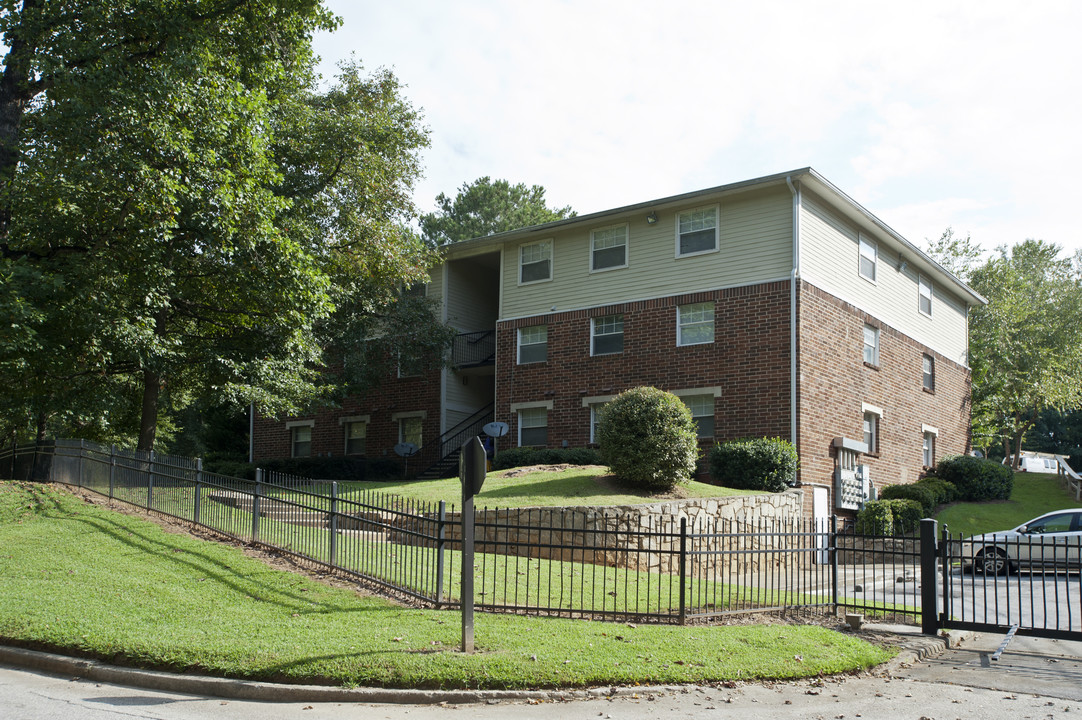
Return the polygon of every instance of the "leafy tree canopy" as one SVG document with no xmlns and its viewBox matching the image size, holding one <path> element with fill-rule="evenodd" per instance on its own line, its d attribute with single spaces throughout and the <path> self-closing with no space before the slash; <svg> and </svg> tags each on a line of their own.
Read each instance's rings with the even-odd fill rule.
<svg viewBox="0 0 1082 720">
<path fill-rule="evenodd" d="M 311 34 L 338 24 L 318 0 L 63 0 L 0 2 L 0 31 L 7 49 L 0 82 L 0 321 L 11 330 L 0 335 L 0 383 L 18 389 L 3 400 L 0 435 L 67 433 L 109 439 L 137 428 L 140 448 L 152 449 L 163 410 L 177 411 L 195 402 L 255 403 L 265 412 L 293 411 L 352 382 L 345 372 L 323 373 L 322 368 L 342 366 L 342 352 L 404 313 L 417 319 L 416 303 L 402 302 L 400 287 L 424 278 L 434 255 L 407 227 L 415 212 L 410 199 L 427 133 L 390 72 L 364 73 L 359 64 L 347 64 L 328 90 L 314 72 Z M 447 336 L 428 312 L 429 346 Z"/>
<path fill-rule="evenodd" d="M 973 269 L 968 278 L 971 286 L 989 300 L 988 305 L 973 310 L 970 319 L 970 360 L 973 388 L 973 427 L 976 445 L 1002 444 L 1004 455 L 1020 453 L 1024 437 L 1045 410 L 1068 411 L 1082 408 L 1082 251 L 1072 259 L 1060 257 L 1060 247 L 1042 241 L 1027 240 L 1012 247 L 1002 247 L 987 262 Z"/>
<path fill-rule="evenodd" d="M 436 246 L 489 235 L 518 228 L 541 224 L 576 216 L 570 206 L 550 209 L 545 202 L 545 189 L 539 185 L 511 184 L 506 180 L 493 180 L 486 176 L 469 183 L 463 183 L 454 200 L 443 193 L 437 196 L 438 211 L 421 215 L 421 233 L 429 244 Z"/>
</svg>

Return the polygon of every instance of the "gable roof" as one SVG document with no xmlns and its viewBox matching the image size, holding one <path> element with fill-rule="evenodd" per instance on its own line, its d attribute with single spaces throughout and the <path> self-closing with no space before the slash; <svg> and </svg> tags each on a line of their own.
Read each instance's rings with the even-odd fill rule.
<svg viewBox="0 0 1082 720">
<path fill-rule="evenodd" d="M 982 296 L 873 214 L 810 167 L 799 169 L 618 207 L 533 226 L 525 227 L 451 244 L 444 251 L 471 253 L 492 246 L 524 240 L 577 224 L 595 224 L 608 218 L 636 212 L 656 211 L 687 204 L 703 198 L 718 196 L 723 197 L 772 186 L 802 186 L 807 187 L 829 202 L 831 207 L 856 226 L 877 236 L 905 256 L 909 264 L 943 280 L 964 298 L 968 305 L 983 305 L 988 303 Z"/>
</svg>

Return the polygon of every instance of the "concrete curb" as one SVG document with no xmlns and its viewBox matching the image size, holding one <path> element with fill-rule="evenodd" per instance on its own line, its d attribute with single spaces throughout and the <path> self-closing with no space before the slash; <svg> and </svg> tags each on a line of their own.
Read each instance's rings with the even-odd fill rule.
<svg viewBox="0 0 1082 720">
<path fill-rule="evenodd" d="M 244 700 L 276 702 L 347 702 L 401 704 L 463 704 L 515 700 L 543 700 L 552 701 L 683 692 L 694 686 L 676 685 L 632 686 L 615 686 L 575 690 L 429 690 L 374 688 L 345 688 L 329 686 L 284 684 L 171 673 L 115 666 L 99 661 L 0 645 L 0 664 L 24 668 L 63 676 L 166 692 Z M 935 637 L 908 634 L 903 634 L 903 650 L 893 659 L 872 672 L 889 675 L 901 668 L 935 655 L 963 640 L 965 636 L 956 632 Z"/>
</svg>

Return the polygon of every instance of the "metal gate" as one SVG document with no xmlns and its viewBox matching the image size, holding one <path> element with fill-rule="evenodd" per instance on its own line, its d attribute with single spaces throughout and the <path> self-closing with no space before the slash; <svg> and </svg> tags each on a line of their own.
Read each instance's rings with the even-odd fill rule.
<svg viewBox="0 0 1082 720">
<path fill-rule="evenodd" d="M 944 529 L 939 538 L 937 552 L 940 590 L 939 627 L 1073 640 L 1082 640 L 1082 537 L 1054 533 L 1006 538 L 972 538 L 950 537 Z"/>
</svg>

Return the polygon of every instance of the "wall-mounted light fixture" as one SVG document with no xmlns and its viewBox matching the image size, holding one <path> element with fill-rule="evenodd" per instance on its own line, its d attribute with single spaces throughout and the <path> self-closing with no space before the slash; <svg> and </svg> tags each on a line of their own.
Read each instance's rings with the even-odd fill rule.
<svg viewBox="0 0 1082 720">
<path fill-rule="evenodd" d="M 659 220 L 655 212 L 651 211 L 646 219 L 648 224 L 654 224 Z"/>
</svg>

